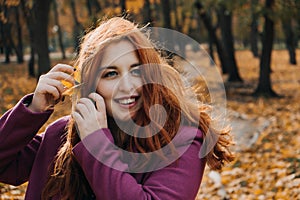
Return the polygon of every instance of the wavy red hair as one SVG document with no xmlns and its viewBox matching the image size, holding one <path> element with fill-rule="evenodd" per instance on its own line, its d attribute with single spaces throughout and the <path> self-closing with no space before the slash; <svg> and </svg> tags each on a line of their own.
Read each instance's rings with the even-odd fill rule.
<svg viewBox="0 0 300 200">
<path fill-rule="evenodd" d="M 84 36 L 81 43 L 81 50 L 74 64 L 81 70 L 82 81 L 85 85 L 74 99 L 74 105 L 77 99 L 90 93 L 95 91 L 95 81 L 97 77 L 97 72 L 105 47 L 111 42 L 125 39 L 131 42 L 136 48 L 136 52 L 140 61 L 143 65 L 142 78 L 145 84 L 142 89 L 143 106 L 133 118 L 134 122 L 138 125 L 143 126 L 147 125 L 151 120 L 149 114 L 150 107 L 156 104 L 163 105 L 167 113 L 167 119 L 162 128 L 158 123 L 153 124 L 160 130 L 159 134 L 146 138 L 142 138 L 136 137 L 139 130 L 131 136 L 118 129 L 115 132 L 115 124 L 112 118 L 108 117 L 109 121 L 108 123 L 112 131 L 116 145 L 128 151 L 148 152 L 152 152 L 161 148 L 166 145 L 175 137 L 182 122 L 190 126 L 195 126 L 201 130 L 205 137 L 215 135 L 218 139 L 216 143 L 206 156 L 207 163 L 213 169 L 221 169 L 225 162 L 231 162 L 234 157 L 228 148 L 232 143 L 230 135 L 230 129 L 217 130 L 213 125 L 214 124 L 211 118 L 207 113 L 209 107 L 203 103 L 198 104 L 190 100 L 189 95 L 181 80 L 179 73 L 172 67 L 160 56 L 160 52 L 156 49 L 147 36 L 137 25 L 121 17 L 115 17 L 104 21 L 97 27 Z M 68 126 L 68 130 L 66 140 L 59 151 L 53 165 L 52 174 L 47 182 L 42 195 L 43 200 L 55 195 L 60 194 L 62 199 L 84 199 L 93 194 L 81 168 L 72 153 L 72 149 L 80 140 L 74 124 L 74 120 L 71 119 Z M 156 113 L 154 121 L 159 122 L 162 121 L 161 117 L 164 113 Z M 146 134 L 151 135 L 151 126 L 146 130 Z"/>
</svg>

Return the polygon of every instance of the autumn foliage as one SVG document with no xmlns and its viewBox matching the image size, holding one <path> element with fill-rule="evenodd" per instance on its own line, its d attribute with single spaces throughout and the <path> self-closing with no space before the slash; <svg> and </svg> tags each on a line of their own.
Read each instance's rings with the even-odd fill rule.
<svg viewBox="0 0 300 200">
<path fill-rule="evenodd" d="M 282 97 L 278 98 L 257 98 L 252 96 L 257 84 L 259 72 L 259 60 L 253 57 L 249 51 L 237 51 L 236 54 L 238 64 L 241 75 L 244 81 L 243 83 L 225 83 L 227 96 L 227 108 L 247 116 L 252 119 L 262 118 L 270 122 L 267 127 L 260 132 L 256 141 L 252 146 L 241 150 L 236 146 L 236 160 L 219 173 L 221 182 L 217 182 L 212 178 L 214 174 L 207 167 L 197 199 L 283 199 L 300 199 L 300 106 L 299 102 L 300 94 L 300 66 L 289 65 L 287 51 L 283 50 L 275 50 L 272 55 L 272 72 L 271 77 L 273 88 Z M 12 63 L 8 65 L 0 64 L 0 115 L 15 105 L 23 95 L 35 91 L 36 79 L 28 78 L 26 64 L 20 65 Z M 26 188 L 26 184 L 19 187 L 12 187 L 0 183 L 0 199 L 22 199 Z M 59 104 L 55 112 L 49 121 L 50 122 L 64 114 L 69 113 L 70 103 L 67 99 L 65 102 Z M 300 52 L 298 49 L 296 57 L 300 58 Z"/>
</svg>

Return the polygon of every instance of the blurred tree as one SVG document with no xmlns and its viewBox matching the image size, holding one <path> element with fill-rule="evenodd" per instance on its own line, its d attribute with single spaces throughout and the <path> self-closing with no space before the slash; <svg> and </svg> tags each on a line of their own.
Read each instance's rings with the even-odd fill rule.
<svg viewBox="0 0 300 200">
<path fill-rule="evenodd" d="M 278 96 L 273 90 L 271 86 L 271 82 L 270 77 L 271 69 L 270 64 L 271 66 L 271 55 L 273 46 L 274 34 L 274 22 L 272 18 L 272 16 L 274 13 L 274 1 L 276 0 L 266 0 L 265 5 L 265 11 L 266 9 L 264 16 L 265 21 L 262 42 L 263 47 L 262 48 L 262 54 L 260 60 L 260 67 L 259 82 L 257 87 L 254 93 L 255 96 L 267 96 L 274 97 Z"/>
<path fill-rule="evenodd" d="M 17 44 L 15 48 L 16 50 L 17 58 L 17 62 L 19 63 L 23 63 L 24 61 L 24 57 L 23 59 L 24 54 L 23 51 L 23 47 L 22 30 L 22 26 L 20 22 L 19 11 L 19 5 L 18 5 L 13 6 L 13 7 L 15 14 L 15 19 L 17 31 Z"/>
<path fill-rule="evenodd" d="M 242 80 L 239 74 L 239 73 L 235 57 L 234 40 L 232 32 L 232 10 L 228 8 L 229 6 L 225 3 L 228 3 L 228 1 L 225 2 L 219 1 L 219 4 L 217 10 L 218 15 L 218 19 L 221 31 L 222 39 L 223 46 L 225 50 L 225 54 L 228 65 L 228 74 L 229 76 L 227 81 L 232 82 L 242 82 Z"/>
<path fill-rule="evenodd" d="M 110 6 L 110 0 L 104 0 L 100 1 L 103 2 L 104 8 L 106 8 Z"/>
<path fill-rule="evenodd" d="M 2 43 L 5 55 L 5 63 L 10 63 L 11 46 L 9 37 L 11 36 L 11 24 L 8 19 L 8 9 L 6 5 L 4 0 L 1 4 L 0 10 L 1 12 L 1 18 L 0 23 L 1 33 Z"/>
<path fill-rule="evenodd" d="M 259 16 L 257 10 L 258 0 L 251 0 L 251 26 L 250 37 L 250 41 L 251 51 L 254 57 L 258 57 L 259 56 L 258 51 L 258 39 L 259 35 L 258 30 L 258 18 Z"/>
<path fill-rule="evenodd" d="M 163 22 L 163 28 L 170 29 L 172 29 L 171 22 L 171 9 L 170 0 L 165 0 L 161 1 L 162 10 Z M 173 35 L 161 35 L 162 40 L 160 41 L 165 41 L 164 47 L 166 48 L 166 51 L 161 52 L 166 56 L 166 57 L 171 58 L 175 55 L 174 40 Z M 172 64 L 172 62 L 169 63 Z M 162 38 L 163 37 L 165 38 Z"/>
<path fill-rule="evenodd" d="M 93 27 L 96 26 L 97 20 L 97 12 L 98 14 L 101 10 L 101 6 L 97 0 L 86 0 L 86 4 L 88 11 L 88 15 L 92 20 L 93 25 L 92 25 Z"/>
<path fill-rule="evenodd" d="M 53 5 L 54 19 L 55 23 L 54 30 L 55 28 L 54 32 L 57 32 L 58 36 L 59 45 L 61 50 L 62 55 L 62 59 L 66 59 L 66 55 L 64 46 L 63 42 L 62 33 L 61 27 L 59 21 L 59 15 L 57 7 L 57 3 L 56 0 L 53 0 Z M 54 36 L 55 38 L 55 35 Z"/>
<path fill-rule="evenodd" d="M 163 21 L 162 18 L 161 10 L 162 10 L 159 0 L 154 0 L 153 6 L 155 11 L 152 17 L 153 17 L 154 20 L 153 21 L 157 26 L 160 25 L 162 25 L 161 21 Z"/>
<path fill-rule="evenodd" d="M 38 57 L 38 68 L 37 77 L 49 71 L 50 69 L 50 62 L 48 44 L 48 20 L 51 0 L 47 0 L 43 1 L 44 0 L 26 1 L 23 0 L 14 2 L 20 3 L 24 13 L 30 36 L 31 54 L 31 58 L 29 64 L 29 75 L 31 76 L 35 75 L 34 70 L 34 54 L 36 50 Z"/>
<path fill-rule="evenodd" d="M 295 36 L 297 46 L 298 48 L 298 42 L 300 38 L 300 11 L 299 13 L 300 7 L 300 1 L 298 0 L 296 2 L 297 13 L 296 11 L 295 21 L 297 22 L 296 31 L 296 38 Z"/>
<path fill-rule="evenodd" d="M 10 61 L 10 57 L 13 52 L 13 49 L 16 54 L 18 63 L 22 63 L 23 61 L 23 50 L 22 33 L 19 16 L 18 3 L 17 1 L 5 1 L 5 0 L 1 2 L 0 7 L 0 12 L 2 16 L 0 20 L 1 34 L 2 41 L 5 52 L 5 63 L 9 63 Z M 16 35 L 17 39 L 17 45 L 15 45 L 14 36 Z M 14 24 L 16 28 L 16 34 L 13 33 L 15 33 L 13 29 L 14 29 Z"/>
<path fill-rule="evenodd" d="M 120 0 L 121 13 L 126 13 L 127 11 L 126 4 L 126 0 Z"/>
<path fill-rule="evenodd" d="M 32 8 L 30 4 L 28 4 L 28 0 L 26 3 L 25 0 L 21 0 L 20 2 L 23 13 L 26 23 L 29 35 L 30 54 L 30 58 L 28 64 L 28 72 L 29 76 L 34 77 L 35 77 L 34 62 L 35 64 L 35 55 L 34 38 L 34 33 L 33 26 L 34 28 L 33 21 L 34 23 L 33 16 L 34 16 L 33 13 Z"/>
<path fill-rule="evenodd" d="M 216 48 L 219 58 L 221 65 L 223 75 L 224 74 L 228 73 L 228 71 L 227 69 L 229 68 L 228 63 L 226 59 L 224 48 L 220 41 L 219 40 L 216 33 L 216 28 L 213 26 L 209 16 L 208 17 L 207 13 L 202 4 L 201 1 L 197 0 L 195 2 L 195 6 L 197 9 L 197 11 L 204 24 L 213 43 L 215 44 Z"/>
<path fill-rule="evenodd" d="M 143 18 L 143 22 L 144 24 L 151 23 L 152 23 L 152 19 L 151 8 L 150 0 L 144 0 L 143 13 L 144 13 Z"/>
<path fill-rule="evenodd" d="M 171 0 L 171 8 L 174 18 L 173 16 L 174 26 L 175 30 L 182 33 L 186 33 L 186 35 L 188 31 L 184 32 L 185 27 L 183 23 L 183 20 L 184 22 L 186 18 L 188 18 L 190 19 L 190 15 L 192 15 L 184 11 L 183 6 L 184 2 L 181 0 Z M 181 39 L 174 38 L 178 46 L 178 52 L 182 57 L 186 57 L 186 53 L 185 50 L 186 46 L 185 42 Z M 188 23 L 192 20 L 188 20 L 189 22 L 188 21 L 187 25 L 189 29 L 191 27 L 188 25 L 192 23 Z M 188 12 L 191 13 L 191 12 L 192 11 Z M 191 8 L 190 9 L 191 11 Z"/>
<path fill-rule="evenodd" d="M 70 3 L 72 15 L 74 23 L 73 29 L 73 33 L 74 47 L 75 51 L 78 53 L 80 49 L 79 48 L 80 38 L 82 37 L 84 30 L 83 26 L 82 26 L 77 17 L 77 14 L 75 0 L 70 0 Z"/>
<path fill-rule="evenodd" d="M 33 5 L 34 17 L 33 27 L 34 35 L 34 41 L 35 51 L 37 52 L 38 56 L 38 77 L 43 74 L 48 72 L 50 69 L 50 62 L 48 44 L 48 20 L 51 0 L 35 0 Z"/>
<path fill-rule="evenodd" d="M 184 18 L 183 17 L 183 13 L 178 9 L 181 3 L 181 1 L 177 2 L 177 0 L 171 0 L 171 6 L 172 10 L 171 8 L 173 14 L 174 28 L 178 31 L 182 32 L 183 31 L 183 27 L 181 21 L 180 23 L 180 19 Z"/>
<path fill-rule="evenodd" d="M 296 49 L 297 43 L 295 35 L 293 28 L 293 18 L 296 18 L 300 7 L 296 7 L 298 6 L 295 0 L 281 0 L 277 3 L 280 4 L 276 7 L 279 7 L 279 16 L 281 20 L 282 27 L 285 37 L 285 39 L 286 47 L 289 53 L 289 60 L 290 64 L 296 65 Z"/>
<path fill-rule="evenodd" d="M 172 27 L 171 28 L 171 23 L 170 8 L 171 8 L 170 5 L 170 0 L 163 0 L 161 3 L 163 15 L 163 27 L 166 28 L 171 29 Z"/>
<path fill-rule="evenodd" d="M 295 35 L 293 31 L 292 24 L 292 19 L 290 18 L 282 18 L 282 26 L 285 36 L 286 46 L 289 53 L 289 60 L 290 64 L 296 65 L 297 64 L 296 59 L 296 44 Z"/>
</svg>

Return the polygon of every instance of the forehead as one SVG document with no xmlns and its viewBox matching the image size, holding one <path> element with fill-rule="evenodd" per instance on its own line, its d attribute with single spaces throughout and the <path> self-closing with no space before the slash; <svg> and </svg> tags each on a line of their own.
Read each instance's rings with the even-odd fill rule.
<svg viewBox="0 0 300 200">
<path fill-rule="evenodd" d="M 113 61 L 123 57 L 125 56 L 132 55 L 134 54 L 136 57 L 136 49 L 132 43 L 128 40 L 126 39 L 122 39 L 124 40 L 116 41 L 112 42 L 108 44 L 104 51 L 103 56 L 102 54 L 103 58 L 102 61 L 108 61 L 113 62 Z"/>
</svg>

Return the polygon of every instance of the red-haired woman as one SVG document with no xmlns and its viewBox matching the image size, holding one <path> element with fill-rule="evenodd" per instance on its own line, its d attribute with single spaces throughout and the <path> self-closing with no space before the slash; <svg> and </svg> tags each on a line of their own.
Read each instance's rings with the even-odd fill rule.
<svg viewBox="0 0 300 200">
<path fill-rule="evenodd" d="M 208 106 L 191 100 L 190 91 L 185 88 L 178 72 L 168 65 L 141 29 L 131 22 L 123 18 L 115 17 L 102 22 L 98 27 L 86 34 L 82 40 L 79 54 L 74 64 L 81 75 L 80 89 L 72 94 L 72 113 L 52 123 L 43 134 L 36 134 L 53 112 L 54 107 L 61 99 L 66 90 L 61 80 L 74 84 L 73 67 L 65 64 L 57 64 L 46 74 L 41 76 L 34 93 L 26 96 L 13 108 L 2 116 L 0 122 L 0 182 L 16 185 L 29 181 L 25 199 L 139 199 L 187 200 L 196 198 L 206 163 L 213 169 L 221 169 L 224 163 L 232 160 L 233 156 L 228 148 L 231 143 L 228 130 L 216 130 L 212 124 L 212 120 L 206 112 Z M 213 141 L 204 141 L 217 138 Z"/>
</svg>

